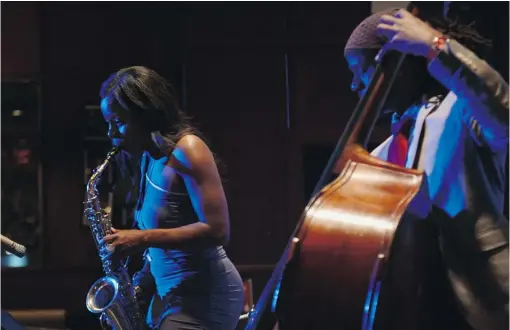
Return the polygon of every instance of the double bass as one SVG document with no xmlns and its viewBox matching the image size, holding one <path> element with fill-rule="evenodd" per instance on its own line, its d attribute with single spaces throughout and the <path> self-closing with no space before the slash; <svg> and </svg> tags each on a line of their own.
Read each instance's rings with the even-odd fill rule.
<svg viewBox="0 0 510 330">
<path fill-rule="evenodd" d="M 343 330 L 402 329 L 411 330 L 416 316 L 394 308 L 397 298 L 399 306 L 417 303 L 412 291 L 402 296 L 395 292 L 408 289 L 398 283 L 399 266 L 392 261 L 396 250 L 403 247 L 398 246 L 399 236 L 413 233 L 411 221 L 405 223 L 404 218 L 423 217 L 427 212 L 427 206 L 415 207 L 427 200 L 427 181 L 422 171 L 405 168 L 377 159 L 368 153 L 365 146 L 405 56 L 399 53 L 388 52 L 377 67 L 365 94 L 358 104 L 333 152 L 290 240 L 257 302 L 250 312 L 245 330 L 272 330 L 277 321 L 279 330 L 332 329 Z M 400 260 L 400 264 L 411 263 L 414 260 Z"/>
</svg>

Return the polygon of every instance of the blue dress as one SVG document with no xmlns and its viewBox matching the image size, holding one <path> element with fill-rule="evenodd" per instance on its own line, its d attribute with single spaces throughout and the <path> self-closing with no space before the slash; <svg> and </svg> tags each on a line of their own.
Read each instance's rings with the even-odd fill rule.
<svg viewBox="0 0 510 330">
<path fill-rule="evenodd" d="M 147 252 L 150 260 L 150 271 L 154 279 L 156 290 L 151 302 L 147 317 L 147 322 L 150 327 L 163 330 L 186 329 L 203 329 L 234 330 L 242 312 L 244 301 L 243 285 L 241 277 L 235 267 L 227 256 L 223 247 L 201 246 L 191 244 L 177 249 L 149 248 Z M 184 185 L 175 192 L 170 192 L 156 185 L 151 179 L 149 174 L 146 170 L 142 175 L 141 186 L 144 192 L 140 194 L 140 206 L 135 212 L 135 218 L 140 229 L 175 228 L 187 225 L 199 221 Z M 142 162 L 142 168 L 147 168 L 147 157 Z"/>
</svg>

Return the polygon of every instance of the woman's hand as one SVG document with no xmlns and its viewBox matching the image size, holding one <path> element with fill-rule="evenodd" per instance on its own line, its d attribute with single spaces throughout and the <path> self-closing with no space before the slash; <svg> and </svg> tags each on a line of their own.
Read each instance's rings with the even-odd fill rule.
<svg viewBox="0 0 510 330">
<path fill-rule="evenodd" d="M 387 15 L 383 15 L 377 29 L 377 33 L 385 37 L 389 40 L 378 55 L 378 59 L 382 59 L 382 56 L 389 50 L 395 50 L 404 53 L 419 56 L 427 56 L 430 51 L 433 47 L 433 41 L 435 37 L 441 36 L 440 32 L 432 28 L 431 26 L 417 18 L 407 11 L 402 9 L 397 12 L 394 16 Z"/>
<path fill-rule="evenodd" d="M 100 243 L 101 245 L 105 243 L 109 245 L 109 249 L 115 250 L 121 252 L 134 249 L 137 250 L 146 248 L 145 236 L 142 230 L 119 230 L 112 228 L 112 234 L 106 235 Z"/>
</svg>

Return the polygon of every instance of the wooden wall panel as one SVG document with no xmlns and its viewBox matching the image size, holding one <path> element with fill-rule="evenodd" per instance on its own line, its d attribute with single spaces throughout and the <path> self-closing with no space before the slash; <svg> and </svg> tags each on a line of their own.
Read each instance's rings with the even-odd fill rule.
<svg viewBox="0 0 510 330">
<path fill-rule="evenodd" d="M 285 231 L 287 206 L 284 197 L 286 193 L 286 133 L 285 88 L 282 53 L 251 49 L 199 47 L 192 49 L 187 59 L 188 87 L 188 107 L 221 160 L 226 166 L 225 179 L 230 208 L 232 237 L 229 253 L 238 264 L 260 264 L 274 262 L 282 249 L 282 242 L 286 240 Z"/>
<path fill-rule="evenodd" d="M 296 124 L 299 131 L 304 133 L 301 137 L 307 137 L 321 131 L 326 131 L 331 127 L 335 127 L 339 134 L 347 122 L 357 101 L 357 96 L 350 91 L 350 80 L 344 78 L 350 76 L 346 63 L 343 57 L 343 49 L 339 47 L 318 47 L 298 48 L 290 53 L 290 71 L 292 78 L 292 95 L 293 113 L 296 117 Z"/>
<path fill-rule="evenodd" d="M 1 63 L 2 79 L 9 78 L 22 78 L 35 79 L 40 78 L 41 68 L 40 50 L 41 36 L 39 28 L 40 24 L 40 4 L 35 2 L 30 2 L 2 2 L 1 7 L 2 16 L 1 27 L 1 44 L 2 54 Z"/>
<path fill-rule="evenodd" d="M 298 143 L 302 145 L 311 144 L 330 144 L 335 142 L 340 136 L 358 101 L 357 95 L 350 90 L 352 75 L 348 68 L 343 54 L 345 44 L 354 28 L 366 17 L 370 14 L 370 2 L 354 2 L 316 3 L 304 2 L 294 4 L 289 15 L 288 24 L 288 41 L 291 115 L 294 127 L 297 132 Z M 383 125 L 376 128 L 372 140 L 380 141 L 387 135 L 387 128 Z"/>
<path fill-rule="evenodd" d="M 336 2 L 294 2 L 289 9 L 288 20 L 286 25 L 288 30 L 286 38 L 286 42 L 296 45 L 308 45 L 312 46 L 323 45 L 338 45 L 343 47 L 353 29 L 365 18 L 370 14 L 370 2 L 362 1 L 338 1 Z"/>
<path fill-rule="evenodd" d="M 348 69 L 347 64 L 343 56 L 343 47 L 333 46 L 317 46 L 315 47 L 303 47 L 295 48 L 289 55 L 289 68 L 291 80 L 291 99 L 293 121 L 296 129 L 299 133 L 297 143 L 304 144 L 333 143 L 340 138 L 349 119 L 359 100 L 358 95 L 350 90 L 352 75 Z M 379 142 L 388 136 L 388 125 L 379 125 L 374 130 L 371 137 L 371 141 Z"/>
<path fill-rule="evenodd" d="M 213 46 L 224 45 L 238 46 L 243 45 L 252 47 L 272 44 L 276 45 L 285 42 L 285 25 L 290 3 L 280 2 L 205 2 L 198 5 L 184 5 L 182 12 L 184 16 L 184 34 L 186 44 L 191 46 L 198 45 L 209 45 Z"/>
</svg>

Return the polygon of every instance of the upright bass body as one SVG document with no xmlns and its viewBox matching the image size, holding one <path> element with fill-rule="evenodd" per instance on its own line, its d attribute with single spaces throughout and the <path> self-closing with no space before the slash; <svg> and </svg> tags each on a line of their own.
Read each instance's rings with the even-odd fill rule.
<svg viewBox="0 0 510 330">
<path fill-rule="evenodd" d="M 388 313 L 398 313 L 403 311 L 389 311 L 389 299 L 395 299 L 395 294 L 387 284 L 392 274 L 387 264 L 392 256 L 392 246 L 397 235 L 412 235 L 412 228 L 403 228 L 401 221 L 404 215 L 409 215 L 411 209 L 426 212 L 426 203 L 420 208 L 420 197 L 426 190 L 426 181 L 421 172 L 398 167 L 371 157 L 365 150 L 356 145 L 348 145 L 339 163 L 342 170 L 338 177 L 323 188 L 309 204 L 303 215 L 302 223 L 293 240 L 297 244 L 284 272 L 277 298 L 277 312 L 280 330 L 321 329 L 353 330 L 388 329 Z M 416 304 L 416 297 L 409 293 L 409 304 Z M 396 274 L 399 269 L 391 269 Z M 407 315 L 411 320 L 413 315 Z"/>
<path fill-rule="evenodd" d="M 341 330 L 413 330 L 416 319 L 412 307 L 403 312 L 394 306 L 413 306 L 417 301 L 417 280 L 409 277 L 419 276 L 419 271 L 408 271 L 419 264 L 419 244 L 413 239 L 415 221 L 404 221 L 408 219 L 425 217 L 430 209 L 426 180 L 422 172 L 397 166 L 370 156 L 364 147 L 374 126 L 405 56 L 388 52 L 376 69 L 367 90 L 354 111 L 319 181 L 305 210 L 257 303 L 250 313 L 245 330 L 272 330 L 276 317 L 280 330 L 330 329 Z M 328 183 L 328 178 L 334 176 L 334 180 Z"/>
</svg>

